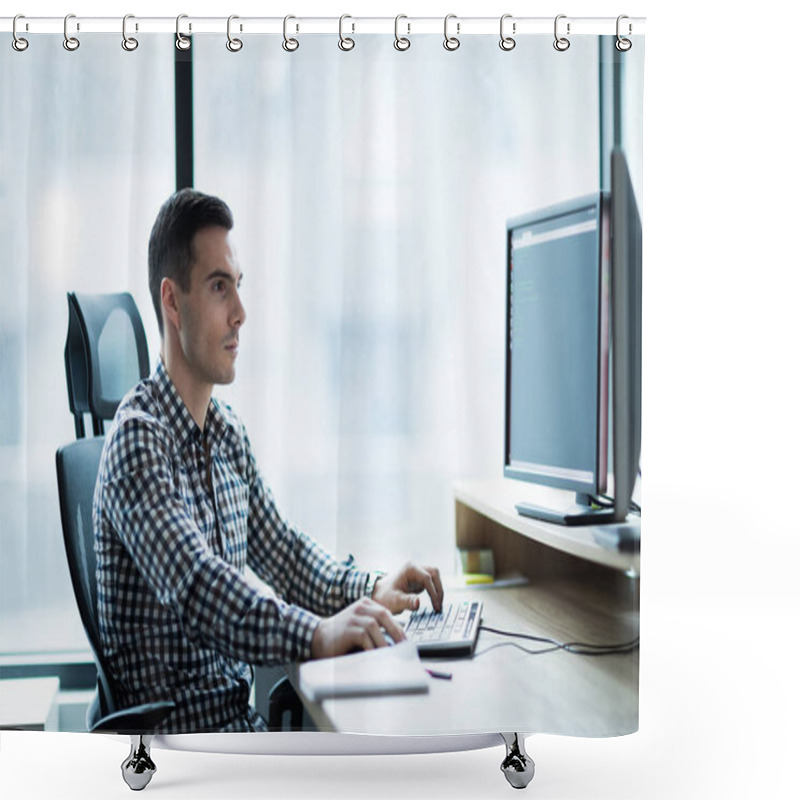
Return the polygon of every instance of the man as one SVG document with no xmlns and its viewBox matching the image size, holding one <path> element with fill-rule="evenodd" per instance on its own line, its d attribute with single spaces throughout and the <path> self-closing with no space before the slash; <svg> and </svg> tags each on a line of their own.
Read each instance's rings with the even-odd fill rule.
<svg viewBox="0 0 800 800">
<path fill-rule="evenodd" d="M 240 297 L 241 273 L 229 236 L 234 221 L 225 202 L 192 190 L 181 190 L 165 201 L 153 226 L 149 246 L 149 284 L 161 335 L 160 359 L 152 375 L 133 388 L 120 404 L 104 447 L 93 504 L 101 641 L 124 705 L 171 698 L 177 706 L 162 725 L 162 732 L 267 730 L 265 722 L 249 704 L 253 664 L 273 664 L 340 655 L 356 649 L 372 649 L 405 638 L 391 614 L 420 605 L 417 595 L 425 590 L 438 610 L 444 596 L 438 570 L 410 564 L 392 575 L 362 572 L 351 561 L 338 563 L 310 538 L 290 526 L 277 510 L 271 491 L 262 482 L 246 431 L 230 407 L 211 396 L 215 385 L 232 383 L 245 313 Z M 246 565 L 264 582 L 258 585 L 244 577 Z"/>
</svg>

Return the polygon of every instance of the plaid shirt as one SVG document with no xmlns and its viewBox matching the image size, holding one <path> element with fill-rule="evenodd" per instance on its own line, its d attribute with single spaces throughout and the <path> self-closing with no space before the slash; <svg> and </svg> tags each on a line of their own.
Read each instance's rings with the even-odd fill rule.
<svg viewBox="0 0 800 800">
<path fill-rule="evenodd" d="M 161 725 L 161 732 L 266 729 L 262 718 L 249 706 L 253 664 L 275 664 L 308 659 L 319 615 L 331 615 L 365 594 L 370 576 L 348 562 L 338 563 L 310 538 L 289 525 L 277 510 L 271 491 L 262 483 L 245 429 L 228 405 L 211 398 L 204 433 L 198 428 L 160 361 L 152 375 L 135 386 L 120 405 L 104 446 L 93 507 L 101 643 L 123 706 L 168 699 L 178 706 Z M 244 577 L 245 564 L 267 585 L 255 586 Z"/>
</svg>

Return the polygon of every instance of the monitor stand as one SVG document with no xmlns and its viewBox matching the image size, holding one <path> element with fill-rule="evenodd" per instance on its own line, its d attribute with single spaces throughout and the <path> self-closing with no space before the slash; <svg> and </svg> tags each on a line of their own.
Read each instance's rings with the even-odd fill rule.
<svg viewBox="0 0 800 800">
<path fill-rule="evenodd" d="M 576 503 L 566 509 L 560 510 L 545 507 L 526 502 L 522 502 L 516 505 L 516 509 L 521 515 L 557 524 L 569 526 L 586 525 L 600 525 L 615 522 L 615 508 L 599 508 L 591 506 L 591 500 L 587 494 L 576 493 Z"/>
</svg>

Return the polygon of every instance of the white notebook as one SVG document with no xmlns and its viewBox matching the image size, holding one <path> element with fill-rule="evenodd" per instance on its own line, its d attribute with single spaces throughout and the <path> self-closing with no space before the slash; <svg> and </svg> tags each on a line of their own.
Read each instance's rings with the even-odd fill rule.
<svg viewBox="0 0 800 800">
<path fill-rule="evenodd" d="M 334 658 L 311 661 L 301 664 L 299 668 L 299 680 L 301 692 L 308 698 L 316 702 L 331 698 L 417 693 L 428 692 L 429 678 L 419 658 L 416 646 L 407 640 L 399 644 Z"/>
</svg>

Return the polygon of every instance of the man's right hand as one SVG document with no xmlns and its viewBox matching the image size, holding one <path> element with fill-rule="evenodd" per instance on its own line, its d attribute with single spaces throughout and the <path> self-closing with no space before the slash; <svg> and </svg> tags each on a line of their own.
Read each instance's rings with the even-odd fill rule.
<svg viewBox="0 0 800 800">
<path fill-rule="evenodd" d="M 359 650 L 366 650 L 387 646 L 384 630 L 395 643 L 405 640 L 404 633 L 387 609 L 369 598 L 364 597 L 332 616 L 321 620 L 313 635 L 311 651 L 312 659 L 331 657 L 345 654 Z"/>
</svg>

